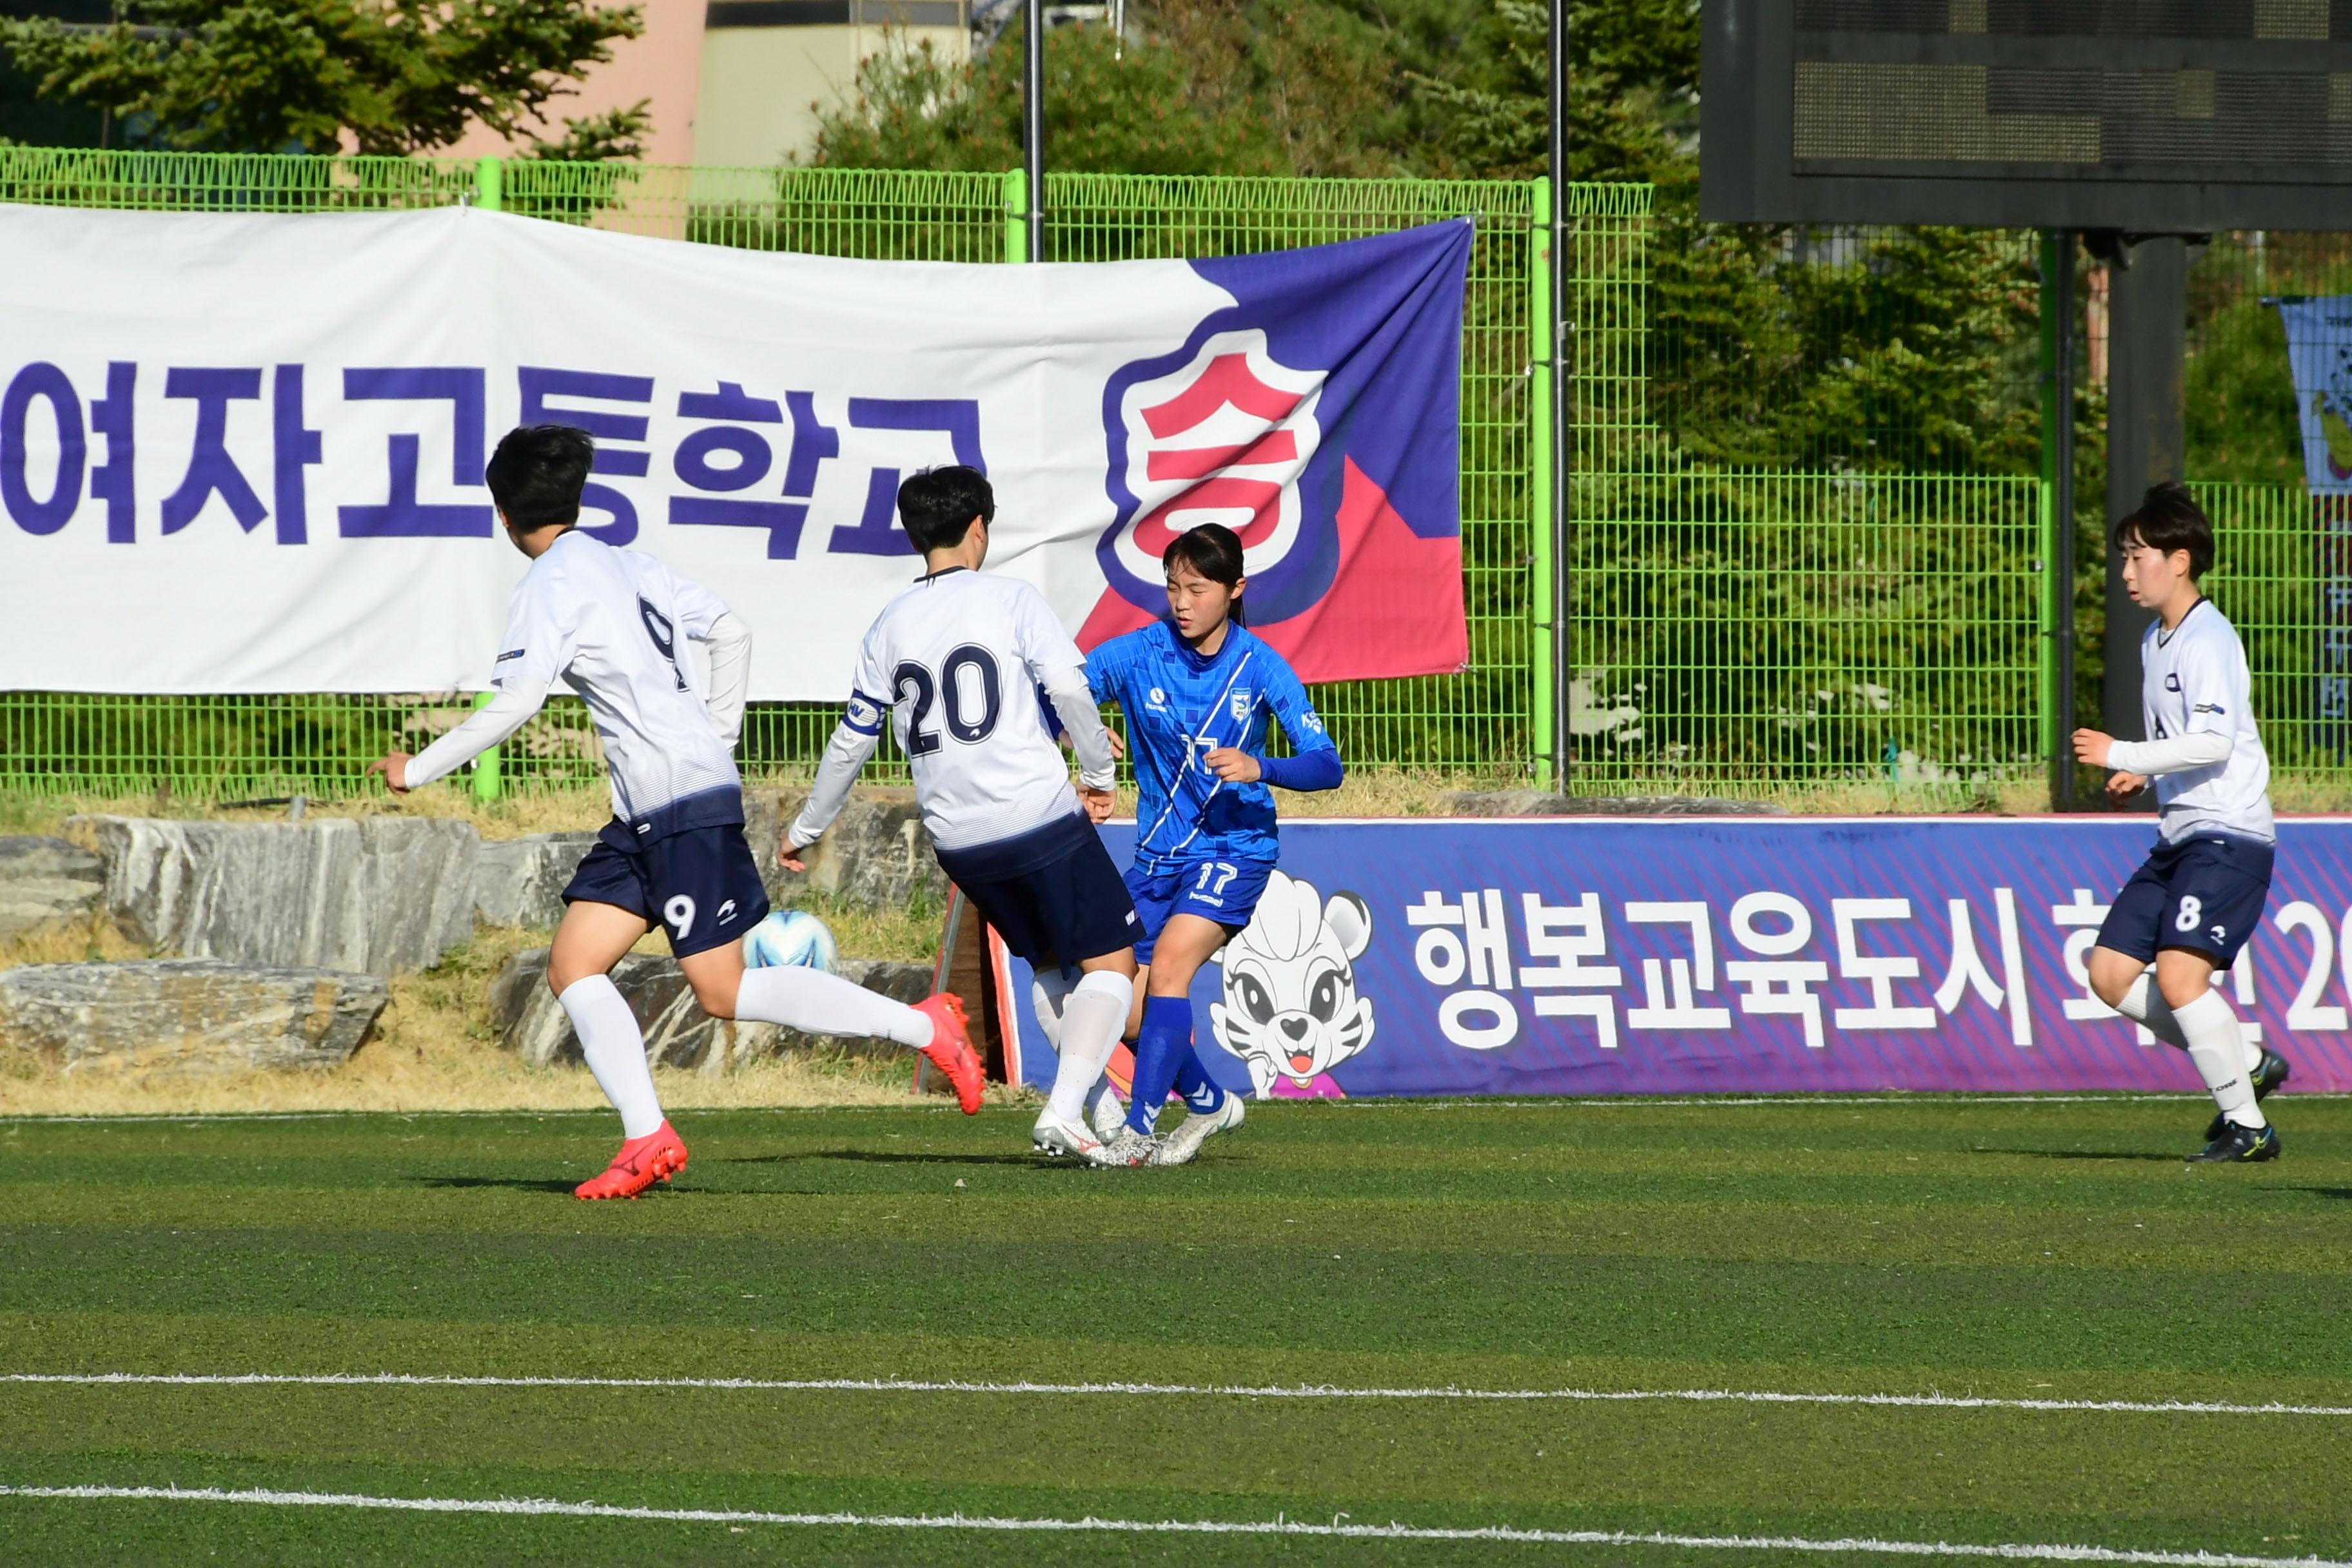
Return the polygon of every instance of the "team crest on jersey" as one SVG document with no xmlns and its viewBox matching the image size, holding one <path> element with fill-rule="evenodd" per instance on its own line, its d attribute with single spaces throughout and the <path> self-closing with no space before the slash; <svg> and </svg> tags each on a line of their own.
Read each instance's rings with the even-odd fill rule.
<svg viewBox="0 0 2352 1568">
<path fill-rule="evenodd" d="M 1252 694 L 1246 688 L 1233 692 L 1228 699 L 1228 710 L 1233 719 L 1238 722 L 1245 722 L 1251 714 Z"/>
<path fill-rule="evenodd" d="M 1257 1097 L 1345 1098 L 1333 1071 L 1368 1048 L 1376 1030 L 1373 1003 L 1358 993 L 1354 963 L 1368 950 L 1373 928 L 1370 906 L 1358 893 L 1340 889 L 1324 900 L 1314 885 L 1276 870 L 1271 875 L 1250 925 L 1215 956 L 1222 970 L 1222 999 L 1209 1007 L 1213 1037 L 1245 1064 Z"/>
</svg>

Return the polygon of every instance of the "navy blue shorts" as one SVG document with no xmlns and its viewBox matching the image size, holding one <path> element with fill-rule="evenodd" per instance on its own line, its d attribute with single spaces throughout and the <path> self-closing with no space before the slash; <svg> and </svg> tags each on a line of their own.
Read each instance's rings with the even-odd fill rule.
<svg viewBox="0 0 2352 1568">
<path fill-rule="evenodd" d="M 627 910 L 665 929 L 674 954 L 682 958 L 739 940 L 766 915 L 771 906 L 740 824 L 688 827 L 656 837 L 640 837 L 617 819 L 605 826 L 562 893 L 563 900 L 601 902 Z"/>
<path fill-rule="evenodd" d="M 1235 932 L 1248 926 L 1276 866 L 1272 860 L 1202 858 L 1156 874 L 1129 868 L 1125 883 L 1143 923 L 1144 937 L 1135 944 L 1139 962 L 1148 963 L 1169 918 L 1179 913 L 1195 914 Z"/>
<path fill-rule="evenodd" d="M 1091 823 L 1079 816 L 1002 842 L 965 850 L 936 849 L 937 858 L 950 879 L 1013 953 L 1037 968 L 1074 969 L 1081 962 L 1131 947 L 1139 933 L 1139 920 L 1124 882 Z"/>
<path fill-rule="evenodd" d="M 2145 962 L 2153 962 L 2159 949 L 2180 948 L 2210 955 L 2219 968 L 2229 968 L 2253 932 L 2263 911 L 2273 871 L 2273 846 L 2238 837 L 2205 832 L 2179 843 L 2160 843 L 2114 900 L 2100 931 L 2097 944 Z"/>
</svg>

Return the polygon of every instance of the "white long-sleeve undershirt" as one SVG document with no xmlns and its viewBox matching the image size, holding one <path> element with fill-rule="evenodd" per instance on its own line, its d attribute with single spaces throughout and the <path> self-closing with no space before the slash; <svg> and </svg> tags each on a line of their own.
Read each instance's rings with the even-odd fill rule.
<svg viewBox="0 0 2352 1568">
<path fill-rule="evenodd" d="M 1109 790 L 1116 783 L 1116 761 L 1109 733 L 1081 668 L 1065 672 L 1045 689 L 1078 761 L 1080 784 L 1089 790 Z"/>
<path fill-rule="evenodd" d="M 878 732 L 868 733 L 844 723 L 837 724 L 824 753 L 810 795 L 788 832 L 789 846 L 795 851 L 815 842 L 837 816 L 846 804 L 852 784 L 878 743 Z"/>
<path fill-rule="evenodd" d="M 709 694 L 705 704 L 717 734 L 731 749 L 740 740 L 746 706 L 751 670 L 751 634 L 749 627 L 730 611 L 719 616 L 711 625 L 705 639 L 709 658 Z"/>
<path fill-rule="evenodd" d="M 2113 741 L 2105 765 L 2111 770 L 2154 776 L 2211 766 L 2229 759 L 2234 743 L 2229 735 L 2200 731 L 2162 740 L 2135 742 Z"/>
<path fill-rule="evenodd" d="M 414 790 L 447 775 L 476 756 L 512 737 L 545 704 L 546 687 L 513 687 L 500 688 L 489 701 L 406 763 L 402 787 Z"/>
</svg>

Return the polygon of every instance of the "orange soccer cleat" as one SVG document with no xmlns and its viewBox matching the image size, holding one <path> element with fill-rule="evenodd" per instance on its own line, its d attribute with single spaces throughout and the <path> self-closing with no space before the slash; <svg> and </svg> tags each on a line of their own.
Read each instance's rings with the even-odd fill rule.
<svg viewBox="0 0 2352 1568">
<path fill-rule="evenodd" d="M 667 1182 L 688 1164 L 688 1150 L 669 1122 L 665 1120 L 654 1132 L 625 1142 L 606 1170 L 574 1188 L 575 1197 L 584 1200 L 633 1198 L 656 1182 Z"/>
<path fill-rule="evenodd" d="M 966 1013 L 959 997 L 942 992 L 926 998 L 915 1007 L 931 1019 L 935 1029 L 933 1043 L 921 1048 L 922 1054 L 945 1074 L 955 1090 L 961 1110 L 967 1115 L 977 1113 L 982 1104 L 984 1083 L 983 1068 L 970 1042 Z"/>
</svg>

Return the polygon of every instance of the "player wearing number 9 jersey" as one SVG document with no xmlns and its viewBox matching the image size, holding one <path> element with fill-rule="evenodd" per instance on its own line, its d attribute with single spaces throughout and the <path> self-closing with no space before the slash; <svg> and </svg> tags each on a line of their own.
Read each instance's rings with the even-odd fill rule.
<svg viewBox="0 0 2352 1568">
<path fill-rule="evenodd" d="M 788 833 L 787 865 L 833 823 L 888 718 L 909 764 L 919 806 L 941 868 L 1013 951 L 1068 999 L 1056 1022 L 1063 1072 L 1034 1136 L 1039 1148 L 1099 1161 L 1103 1149 L 1061 1092 L 1061 1078 L 1083 1075 L 1082 1096 L 1114 1050 L 1132 997 L 1134 906 L 1093 825 L 1108 812 L 1115 773 L 1111 742 L 1084 675 L 1084 658 L 1035 588 L 1013 578 L 982 574 L 995 509 L 990 483 L 975 469 L 959 466 L 926 470 L 905 480 L 898 498 L 902 523 L 929 570 L 883 608 L 866 636 L 853 676 L 851 696 L 821 763 L 814 791 Z M 1072 736 L 1087 800 L 1074 792 L 1055 732 Z"/>
<path fill-rule="evenodd" d="M 830 974 L 799 967 L 745 971 L 739 939 L 765 915 L 769 903 L 744 836 L 741 784 L 732 758 L 748 689 L 751 633 L 717 596 L 643 553 L 614 548 L 575 528 L 593 452 L 589 436 L 567 426 L 546 425 L 516 429 L 499 444 L 485 477 L 510 540 L 532 563 L 514 594 L 494 670 L 492 701 L 415 757 L 394 752 L 373 766 L 397 794 L 427 784 L 513 734 L 538 711 L 559 679 L 585 700 L 606 754 L 614 815 L 563 892 L 567 910 L 549 952 L 548 980 L 576 1031 L 587 1063 L 624 1119 L 625 1143 L 606 1171 L 574 1189 L 581 1198 L 630 1196 L 685 1167 L 686 1148 L 661 1112 L 638 1024 L 608 973 L 651 927 L 661 925 L 699 1003 L 711 1016 L 778 1023 L 810 1032 L 890 1037 L 939 1059 L 971 1111 L 979 1108 L 982 1077 L 950 997 L 910 1008 Z M 708 687 L 686 645 L 698 640 L 710 648 Z"/>
</svg>

